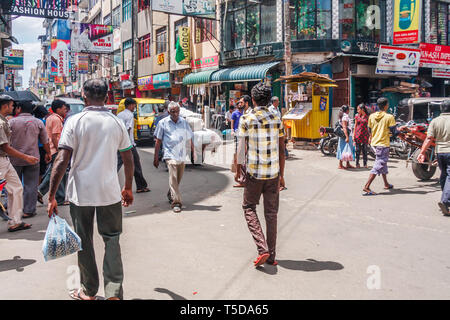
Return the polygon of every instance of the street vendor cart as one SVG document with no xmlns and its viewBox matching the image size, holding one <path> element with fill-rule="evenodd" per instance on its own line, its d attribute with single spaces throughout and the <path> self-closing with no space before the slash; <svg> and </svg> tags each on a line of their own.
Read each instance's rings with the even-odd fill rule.
<svg viewBox="0 0 450 320">
<path fill-rule="evenodd" d="M 284 124 L 286 128 L 290 129 L 290 137 L 296 140 L 311 141 L 319 140 L 321 138 L 319 130 L 321 126 L 328 127 L 330 119 L 329 112 L 329 87 L 337 87 L 334 81 L 327 76 L 311 72 L 303 72 L 299 74 L 281 77 L 275 81 L 284 81 L 287 85 L 287 92 L 289 104 L 289 110 L 282 118 Z"/>
</svg>

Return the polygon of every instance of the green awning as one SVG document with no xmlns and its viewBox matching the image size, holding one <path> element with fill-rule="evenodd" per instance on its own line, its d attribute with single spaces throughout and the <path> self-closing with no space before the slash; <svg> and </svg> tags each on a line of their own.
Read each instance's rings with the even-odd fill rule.
<svg viewBox="0 0 450 320">
<path fill-rule="evenodd" d="M 246 81 L 258 81 L 265 78 L 268 71 L 273 67 L 279 64 L 279 62 L 271 62 L 273 63 L 258 64 L 229 68 L 219 70 L 213 73 L 211 77 L 211 82 L 223 82 Z"/>
<path fill-rule="evenodd" d="M 210 83 L 211 74 L 215 72 L 217 70 L 212 70 L 208 71 L 204 71 L 195 73 L 191 73 L 187 75 L 183 78 L 183 85 L 206 84 L 205 83 Z"/>
</svg>

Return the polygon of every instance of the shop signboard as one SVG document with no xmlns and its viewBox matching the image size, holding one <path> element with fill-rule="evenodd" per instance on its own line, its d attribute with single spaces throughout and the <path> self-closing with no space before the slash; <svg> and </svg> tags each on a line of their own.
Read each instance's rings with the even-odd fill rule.
<svg viewBox="0 0 450 320">
<path fill-rule="evenodd" d="M 113 53 L 114 34 L 113 36 L 114 27 L 110 25 L 103 25 L 87 24 L 76 22 L 72 22 L 71 37 L 71 50 L 74 52 L 97 53 Z"/>
<path fill-rule="evenodd" d="M 170 78 L 170 74 L 168 73 L 163 73 L 161 74 L 151 75 L 138 78 L 137 81 L 139 91 L 145 91 L 161 89 L 169 88 L 171 87 Z"/>
<path fill-rule="evenodd" d="M 51 39 L 51 73 L 59 77 L 69 76 L 69 58 L 70 40 Z"/>
<path fill-rule="evenodd" d="M 381 45 L 380 47 L 376 69 L 376 74 L 393 75 L 416 76 L 418 73 L 420 57 L 420 50 L 415 48 L 404 48 Z"/>
<path fill-rule="evenodd" d="M 394 19 L 393 42 L 394 45 L 407 44 L 413 44 L 418 43 L 420 38 L 421 4 L 421 0 L 394 0 Z"/>
<path fill-rule="evenodd" d="M 6 49 L 4 55 L 6 59 L 3 63 L 6 68 L 13 70 L 23 70 L 24 68 L 24 50 L 10 49 Z"/>
<path fill-rule="evenodd" d="M 272 44 L 265 44 L 263 45 L 255 46 L 246 48 L 238 49 L 232 51 L 228 51 L 224 52 L 224 59 L 227 60 L 235 60 L 249 58 L 254 58 L 259 57 L 270 56 L 274 54 L 274 48 Z"/>
<path fill-rule="evenodd" d="M 450 70 L 448 69 L 441 69 L 433 68 L 432 71 L 432 77 L 435 78 L 441 78 L 450 79 Z"/>
<path fill-rule="evenodd" d="M 2 0 L 0 1 L 8 3 L 8 1 L 12 4 L 7 8 L 6 4 L 2 3 L 2 7 L 4 6 L 4 14 L 23 16 L 28 16 L 44 18 L 69 19 L 70 17 L 70 13 L 77 10 L 77 6 L 78 0 L 28 0 Z"/>
<path fill-rule="evenodd" d="M 421 55 L 420 62 L 420 67 L 435 68 L 446 69 L 450 70 L 450 46 L 440 45 L 425 43 L 421 43 L 419 47 Z"/>
<path fill-rule="evenodd" d="M 179 27 L 178 31 L 180 43 L 181 47 L 182 47 L 185 58 L 185 59 L 179 62 L 178 64 L 183 65 L 189 65 L 191 60 L 190 53 L 190 28 L 188 27 Z"/>
<path fill-rule="evenodd" d="M 219 56 L 217 55 L 215 56 L 207 57 L 196 59 L 191 61 L 191 69 L 194 71 L 204 70 L 207 69 L 211 68 L 211 69 L 220 67 L 219 66 Z"/>
<path fill-rule="evenodd" d="M 157 64 L 160 65 L 164 64 L 165 60 L 164 53 L 160 53 L 162 54 L 158 54 L 157 57 Z"/>
<path fill-rule="evenodd" d="M 342 40 L 341 43 L 341 51 L 345 53 L 354 54 L 360 54 L 377 56 L 379 50 L 380 44 L 379 42 L 364 40 Z"/>
<path fill-rule="evenodd" d="M 155 11 L 165 12 L 166 13 L 179 15 L 190 16 L 209 19 L 216 19 L 216 0 L 152 0 L 152 10 Z"/>
</svg>

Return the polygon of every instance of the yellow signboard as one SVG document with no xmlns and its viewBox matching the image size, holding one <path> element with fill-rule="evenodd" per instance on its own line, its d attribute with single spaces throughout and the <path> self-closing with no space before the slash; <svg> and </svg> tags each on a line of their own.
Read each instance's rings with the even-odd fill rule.
<svg viewBox="0 0 450 320">
<path fill-rule="evenodd" d="M 395 0 L 394 5 L 394 26 L 393 43 L 394 45 L 403 44 L 410 44 L 419 43 L 419 35 L 421 16 L 421 0 Z"/>
<path fill-rule="evenodd" d="M 165 59 L 164 58 L 164 53 L 162 53 L 158 55 L 157 58 L 157 64 L 160 65 L 164 64 Z"/>
<path fill-rule="evenodd" d="M 180 65 L 189 65 L 191 57 L 190 56 L 190 31 L 189 27 L 179 27 L 178 31 L 180 43 L 181 47 L 182 47 L 185 58 L 185 59 L 179 62 Z"/>
</svg>

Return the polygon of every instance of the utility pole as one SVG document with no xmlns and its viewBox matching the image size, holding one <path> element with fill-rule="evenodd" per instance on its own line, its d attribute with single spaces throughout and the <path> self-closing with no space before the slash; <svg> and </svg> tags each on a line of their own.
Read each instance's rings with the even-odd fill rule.
<svg viewBox="0 0 450 320">
<path fill-rule="evenodd" d="M 285 68 L 285 72 L 286 76 L 292 75 L 292 65 L 291 42 L 290 18 L 289 0 L 283 0 L 284 22 L 284 52 Z M 285 94 L 284 96 L 286 113 L 289 108 L 288 93 L 288 85 L 286 82 L 285 87 Z M 288 130 L 288 135 L 290 138 L 290 130 Z"/>
</svg>

